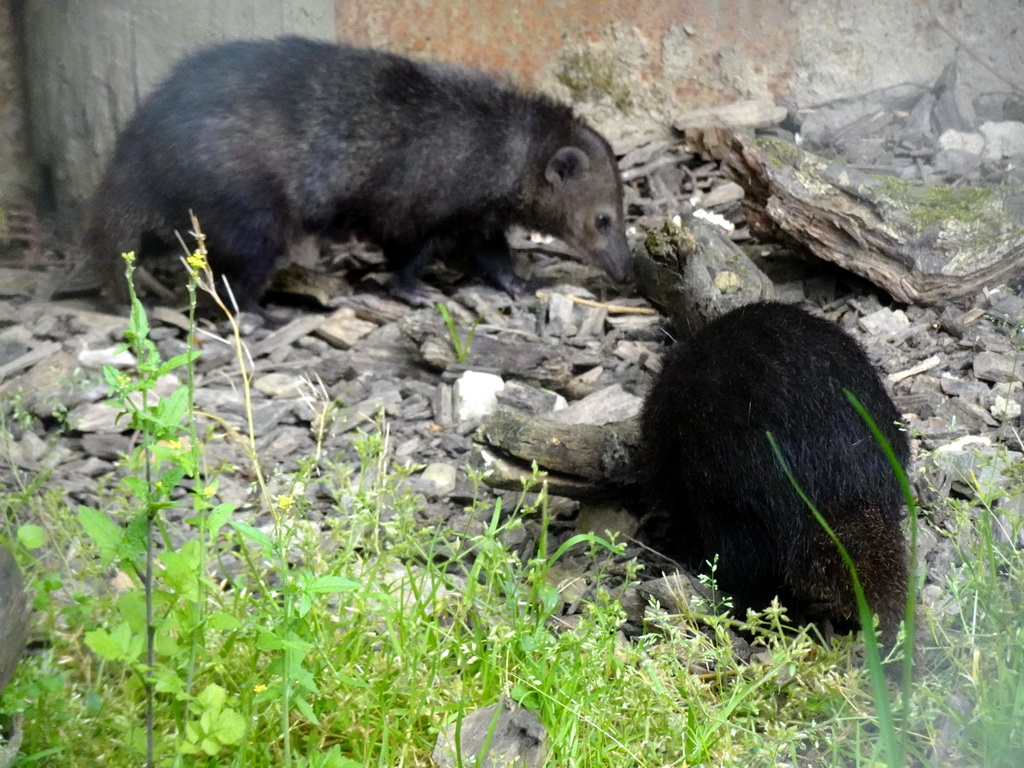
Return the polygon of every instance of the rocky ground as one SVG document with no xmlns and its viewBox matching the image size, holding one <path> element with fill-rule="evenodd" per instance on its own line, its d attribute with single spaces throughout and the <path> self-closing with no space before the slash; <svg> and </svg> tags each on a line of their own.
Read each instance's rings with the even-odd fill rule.
<svg viewBox="0 0 1024 768">
<path fill-rule="evenodd" d="M 387 297 L 379 254 L 355 243 L 335 245 L 321 253 L 317 267 L 331 274 L 312 277 L 300 268 L 280 284 L 292 297 L 286 305 L 278 292 L 267 306 L 275 324 L 256 314 L 239 318 L 253 371 L 253 429 L 264 472 L 286 474 L 315 452 L 356 465 L 355 433 L 379 427 L 378 412 L 386 417 L 390 460 L 414 468 L 406 484 L 422 497 L 421 522 L 473 532 L 485 521 L 468 509 L 474 497 L 506 494 L 473 485 L 466 467 L 474 462 L 473 433 L 495 406 L 599 424 L 635 415 L 670 337 L 663 317 L 643 298 L 610 285 L 598 271 L 564 256 L 556 245 L 521 235 L 516 241 L 519 273 L 530 278 L 531 292 L 515 301 L 475 280 L 438 268 L 427 278 L 463 340 L 477 321 L 466 364 L 453 361 L 453 341 L 435 308 L 415 309 Z M 1024 298 L 1010 287 L 992 287 L 955 306 L 898 306 L 868 283 L 812 258 L 751 240 L 743 227 L 742 189 L 723 178 L 717 164 L 684 147 L 679 137 L 660 137 L 622 148 L 633 241 L 676 214 L 698 209 L 716 213 L 735 226 L 730 235 L 771 278 L 777 298 L 823 313 L 857 338 L 887 381 L 915 445 L 915 490 L 926 504 L 951 494 L 972 498 L 972 476 L 999 488 L 1020 477 Z M 6 418 L 0 474 L 8 487 L 43 471 L 73 504 L 102 504 L 136 438 L 116 423 L 100 373 L 103 363 L 131 369 L 131 356 L 118 351 L 125 319 L 100 312 L 84 299 L 40 300 L 49 279 L 66 272 L 73 253 L 46 236 L 32 247 L 7 246 L 0 317 L 0 390 Z M 203 322 L 195 404 L 241 431 L 246 427 L 227 323 Z M 580 531 L 618 530 L 631 542 L 623 559 L 638 555 L 649 565 L 642 577 L 653 580 L 672 564 L 635 539 L 637 508 L 615 497 L 594 503 L 553 497 L 554 529 L 563 538 Z M 926 516 L 919 552 L 926 569 L 924 603 L 941 610 L 942 582 L 957 559 L 958 531 L 951 516 L 938 510 Z M 233 467 L 220 474 L 219 499 L 237 503 L 261 520 L 244 449 L 218 430 L 207 451 L 211 466 Z M 163 306 L 151 310 L 152 338 L 165 358 L 184 351 L 185 317 Z M 315 483 L 306 492 L 322 516 L 338 514 L 329 495 Z M 318 415 L 325 397 L 341 406 L 318 439 Z M 559 572 L 576 583 L 587 561 L 569 555 Z M 528 552 L 538 531 L 529 524 L 507 543 Z M 1020 546 L 1005 524 L 995 526 L 1007 545 Z"/>
</svg>

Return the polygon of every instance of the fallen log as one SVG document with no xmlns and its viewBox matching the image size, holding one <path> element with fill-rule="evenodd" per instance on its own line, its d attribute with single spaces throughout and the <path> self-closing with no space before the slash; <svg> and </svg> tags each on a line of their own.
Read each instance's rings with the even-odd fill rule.
<svg viewBox="0 0 1024 768">
<path fill-rule="evenodd" d="M 636 418 L 602 425 L 569 424 L 551 419 L 535 418 L 511 411 L 498 411 L 476 434 L 477 462 L 486 469 L 485 482 L 492 487 L 516 490 L 522 489 L 522 482 L 532 474 L 531 463 L 536 461 L 538 468 L 548 473 L 549 491 L 554 494 L 581 499 L 596 498 L 619 493 L 637 483 L 634 459 L 639 443 L 639 424 Z"/>
<path fill-rule="evenodd" d="M 778 140 L 755 140 L 740 133 L 731 133 L 723 164 L 727 172 L 748 191 L 744 202 L 752 234 L 772 238 L 780 233 L 803 245 L 819 257 L 866 278 L 901 302 L 931 304 L 971 295 L 988 286 L 996 286 L 1024 271 L 1024 190 L 1017 188 L 928 186 L 870 174 L 801 150 L 791 143 Z"/>
</svg>

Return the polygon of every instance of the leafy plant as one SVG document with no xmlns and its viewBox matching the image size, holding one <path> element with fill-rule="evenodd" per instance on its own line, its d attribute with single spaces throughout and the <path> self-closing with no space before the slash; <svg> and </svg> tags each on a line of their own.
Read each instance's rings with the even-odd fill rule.
<svg viewBox="0 0 1024 768">
<path fill-rule="evenodd" d="M 441 315 L 448 329 L 450 338 L 458 363 L 465 363 L 468 356 L 469 348 L 477 327 L 481 323 L 481 318 L 477 318 L 469 329 L 464 339 L 460 335 L 455 322 L 445 304 L 438 302 L 435 306 L 437 310 Z"/>
</svg>

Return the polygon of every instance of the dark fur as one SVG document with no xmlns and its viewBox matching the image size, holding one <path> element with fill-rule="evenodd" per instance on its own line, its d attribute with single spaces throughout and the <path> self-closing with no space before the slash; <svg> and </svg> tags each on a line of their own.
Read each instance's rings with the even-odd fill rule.
<svg viewBox="0 0 1024 768">
<path fill-rule="evenodd" d="M 690 342 L 675 345 L 665 356 L 662 370 L 645 403 L 642 416 L 643 476 L 650 504 L 669 515 L 674 548 L 666 551 L 698 570 L 718 553 L 717 586 L 737 596 L 737 606 L 764 607 L 775 596 L 803 619 L 829 618 L 846 628 L 856 626 L 857 612 L 850 574 L 834 545 L 794 490 L 778 465 L 765 434 L 770 430 L 800 484 L 836 533 L 855 562 L 869 605 L 879 616 L 884 646 L 892 647 L 904 610 L 908 584 L 908 553 L 899 525 L 903 501 L 901 490 L 884 455 L 842 390 L 850 389 L 870 413 L 905 468 L 911 455 L 906 435 L 893 424 L 900 416 L 867 358 L 856 342 L 834 324 L 782 303 L 760 303 L 739 308 L 710 323 Z"/>
<path fill-rule="evenodd" d="M 455 256 L 512 294 L 519 289 L 504 232 L 516 223 L 561 237 L 621 281 L 629 278 L 630 261 L 624 230 L 621 181 L 608 143 L 563 106 L 458 66 L 417 62 L 384 52 L 294 38 L 223 43 L 185 57 L 144 101 L 119 136 L 113 158 L 94 197 L 86 232 L 87 251 L 117 279 L 122 251 L 139 250 L 149 239 L 173 246 L 173 230 L 189 230 L 188 211 L 194 210 L 207 235 L 213 268 L 228 277 L 238 298 L 251 305 L 259 296 L 288 244 L 303 232 L 360 232 L 380 244 L 397 275 L 397 287 L 411 293 L 423 268 L 437 256 Z"/>
</svg>

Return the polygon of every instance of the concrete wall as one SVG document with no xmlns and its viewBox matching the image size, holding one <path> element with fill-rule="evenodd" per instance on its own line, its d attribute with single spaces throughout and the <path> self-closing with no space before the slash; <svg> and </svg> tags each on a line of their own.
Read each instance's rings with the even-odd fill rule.
<svg viewBox="0 0 1024 768">
<path fill-rule="evenodd" d="M 330 0 L 26 0 L 25 35 L 29 99 L 35 158 L 55 206 L 64 221 L 75 222 L 83 203 L 98 182 L 117 133 L 140 101 L 184 52 L 212 41 L 236 38 L 269 37 L 289 33 L 324 39 L 335 38 L 334 7 Z"/>
<path fill-rule="evenodd" d="M 931 85 L 954 55 L 956 44 L 940 27 L 939 21 L 957 34 L 963 44 L 981 53 L 995 68 L 1012 76 L 1024 87 L 1024 5 L 1021 0 L 600 0 L 388 0 L 336 0 L 339 39 L 382 47 L 406 53 L 464 61 L 486 69 L 509 70 L 555 94 L 585 101 L 582 110 L 612 135 L 667 121 L 680 112 L 743 98 L 785 99 L 802 107 L 907 82 Z M 963 79 L 988 91 L 1008 89 L 968 55 L 959 56 Z"/>
<path fill-rule="evenodd" d="M 930 85 L 954 55 L 956 44 L 941 28 L 932 12 L 972 50 L 980 53 L 996 69 L 1024 81 L 1024 12 L 1018 0 L 440 0 L 20 0 L 26 4 L 25 29 L 31 122 L 37 161 L 52 181 L 54 203 L 71 219 L 96 184 L 116 133 L 138 102 L 182 52 L 214 40 L 294 33 L 376 46 L 427 58 L 445 58 L 504 73 L 573 102 L 613 138 L 667 124 L 675 114 L 702 106 L 750 97 L 792 101 L 802 107 L 908 81 Z M 961 76 L 985 90 L 1009 90 L 983 67 L 961 53 Z M 2 18 L 0 14 L 0 68 L 3 60 Z"/>
<path fill-rule="evenodd" d="M 32 164 L 30 158 L 23 63 L 16 9 L 12 3 L 0 3 L 0 208 L 22 200 L 33 185 L 31 176 Z"/>
</svg>

